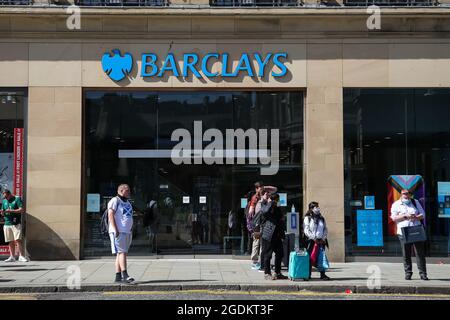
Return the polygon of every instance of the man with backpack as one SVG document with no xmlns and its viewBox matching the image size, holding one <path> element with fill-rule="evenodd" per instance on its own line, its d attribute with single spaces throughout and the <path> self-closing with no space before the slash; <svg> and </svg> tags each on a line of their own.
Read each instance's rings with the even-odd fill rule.
<svg viewBox="0 0 450 320">
<path fill-rule="evenodd" d="M 259 262 L 260 258 L 260 239 L 258 233 L 255 233 L 254 230 L 253 220 L 255 213 L 255 209 L 257 204 L 261 196 L 261 192 L 264 188 L 264 186 L 261 182 L 257 182 L 254 184 L 255 188 L 255 193 L 252 197 L 250 201 L 247 205 L 246 211 L 247 221 L 247 226 L 248 230 L 252 235 L 253 242 L 252 243 L 252 252 L 251 256 L 252 264 L 252 269 L 260 269 L 260 264 Z"/>
<path fill-rule="evenodd" d="M 130 196 L 130 187 L 126 184 L 121 184 L 118 188 L 116 197 L 112 198 L 109 202 L 107 207 L 108 221 L 108 230 L 111 242 L 112 253 L 116 254 L 115 269 L 116 273 L 115 282 L 124 282 L 129 283 L 134 282 L 134 279 L 127 274 L 127 255 L 132 239 L 133 215 L 133 209 L 129 200 Z"/>
<path fill-rule="evenodd" d="M 264 188 L 260 193 L 260 198 L 255 208 L 255 213 L 252 220 L 253 228 L 255 237 L 259 238 L 260 245 L 259 246 L 260 250 L 259 255 L 259 260 L 258 265 L 255 266 L 255 270 L 257 267 L 259 271 L 264 272 L 264 259 L 263 255 L 265 251 L 264 252 L 263 242 L 261 238 L 261 234 L 263 227 L 265 221 L 264 216 L 270 209 L 272 205 L 271 202 L 270 193 Z"/>
</svg>

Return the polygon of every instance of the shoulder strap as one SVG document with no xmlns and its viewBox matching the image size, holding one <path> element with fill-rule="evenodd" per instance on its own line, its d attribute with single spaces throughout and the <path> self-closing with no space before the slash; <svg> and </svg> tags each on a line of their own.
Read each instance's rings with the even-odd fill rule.
<svg viewBox="0 0 450 320">
<path fill-rule="evenodd" d="M 119 205 L 120 198 L 117 196 L 114 197 L 117 198 L 116 206 L 115 210 L 115 214 L 117 212 Z"/>
<path fill-rule="evenodd" d="M 412 200 L 411 203 L 414 208 L 418 211 L 419 211 L 417 205 L 416 201 L 418 200 L 414 199 L 410 199 Z"/>
</svg>

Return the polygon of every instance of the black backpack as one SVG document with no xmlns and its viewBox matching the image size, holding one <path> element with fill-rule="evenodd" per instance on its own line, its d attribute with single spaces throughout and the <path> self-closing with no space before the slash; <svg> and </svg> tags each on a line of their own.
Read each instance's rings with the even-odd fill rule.
<svg viewBox="0 0 450 320">
<path fill-rule="evenodd" d="M 106 208 L 101 218 L 100 225 L 100 232 L 104 238 L 109 238 L 109 223 L 108 212 L 108 208 Z M 117 211 L 117 206 L 116 209 Z"/>
<path fill-rule="evenodd" d="M 103 237 L 108 237 L 109 233 L 109 228 L 108 213 L 108 209 L 106 209 L 103 214 L 101 218 L 100 225 L 100 231 Z"/>
</svg>

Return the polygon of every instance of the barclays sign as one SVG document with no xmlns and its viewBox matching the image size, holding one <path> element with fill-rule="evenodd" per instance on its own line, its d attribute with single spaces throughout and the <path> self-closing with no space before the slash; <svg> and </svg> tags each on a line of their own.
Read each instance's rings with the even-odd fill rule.
<svg viewBox="0 0 450 320">
<path fill-rule="evenodd" d="M 229 53 L 208 53 L 202 56 L 196 53 L 184 53 L 182 56 L 182 65 L 173 53 L 168 53 L 165 57 L 159 58 L 155 53 L 142 53 L 141 58 L 142 63 L 140 75 L 144 78 L 157 77 L 163 77 L 167 74 L 177 77 L 187 77 L 192 75 L 198 78 L 207 78 L 222 77 L 228 78 L 237 77 L 241 75 L 252 77 L 256 76 L 262 78 L 269 72 L 274 77 L 281 77 L 285 76 L 288 70 L 285 64 L 287 57 L 287 53 L 283 52 L 277 53 L 268 53 L 264 55 L 259 53 L 241 53 L 237 64 L 234 68 Z M 113 49 L 112 54 L 108 52 L 104 54 L 101 61 L 103 70 L 112 80 L 119 81 L 130 75 L 133 67 L 133 57 L 129 52 L 122 55 L 118 49 Z M 213 72 L 211 65 L 218 61 L 222 66 Z M 275 66 L 279 70 L 273 70 Z M 257 67 L 254 66 L 255 62 Z"/>
</svg>

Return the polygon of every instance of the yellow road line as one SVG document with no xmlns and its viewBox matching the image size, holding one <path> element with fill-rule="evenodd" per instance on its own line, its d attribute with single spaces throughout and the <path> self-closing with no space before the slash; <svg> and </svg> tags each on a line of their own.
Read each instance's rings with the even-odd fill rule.
<svg viewBox="0 0 450 320">
<path fill-rule="evenodd" d="M 37 297 L 34 295 L 36 294 L 16 294 L 0 293 L 0 300 L 37 300 Z"/>
<path fill-rule="evenodd" d="M 381 296 L 404 297 L 402 296 L 411 297 L 421 297 L 444 298 L 450 298 L 450 295 L 440 294 L 393 294 L 371 293 L 356 293 L 348 294 L 340 292 L 341 293 L 320 292 L 308 291 L 292 292 L 270 291 L 244 291 L 222 290 L 205 290 L 190 290 L 168 291 L 117 291 L 103 292 L 104 295 L 158 295 L 181 294 L 186 294 L 199 293 L 215 295 L 283 295 L 306 296 L 344 296 L 377 297 Z"/>
</svg>

